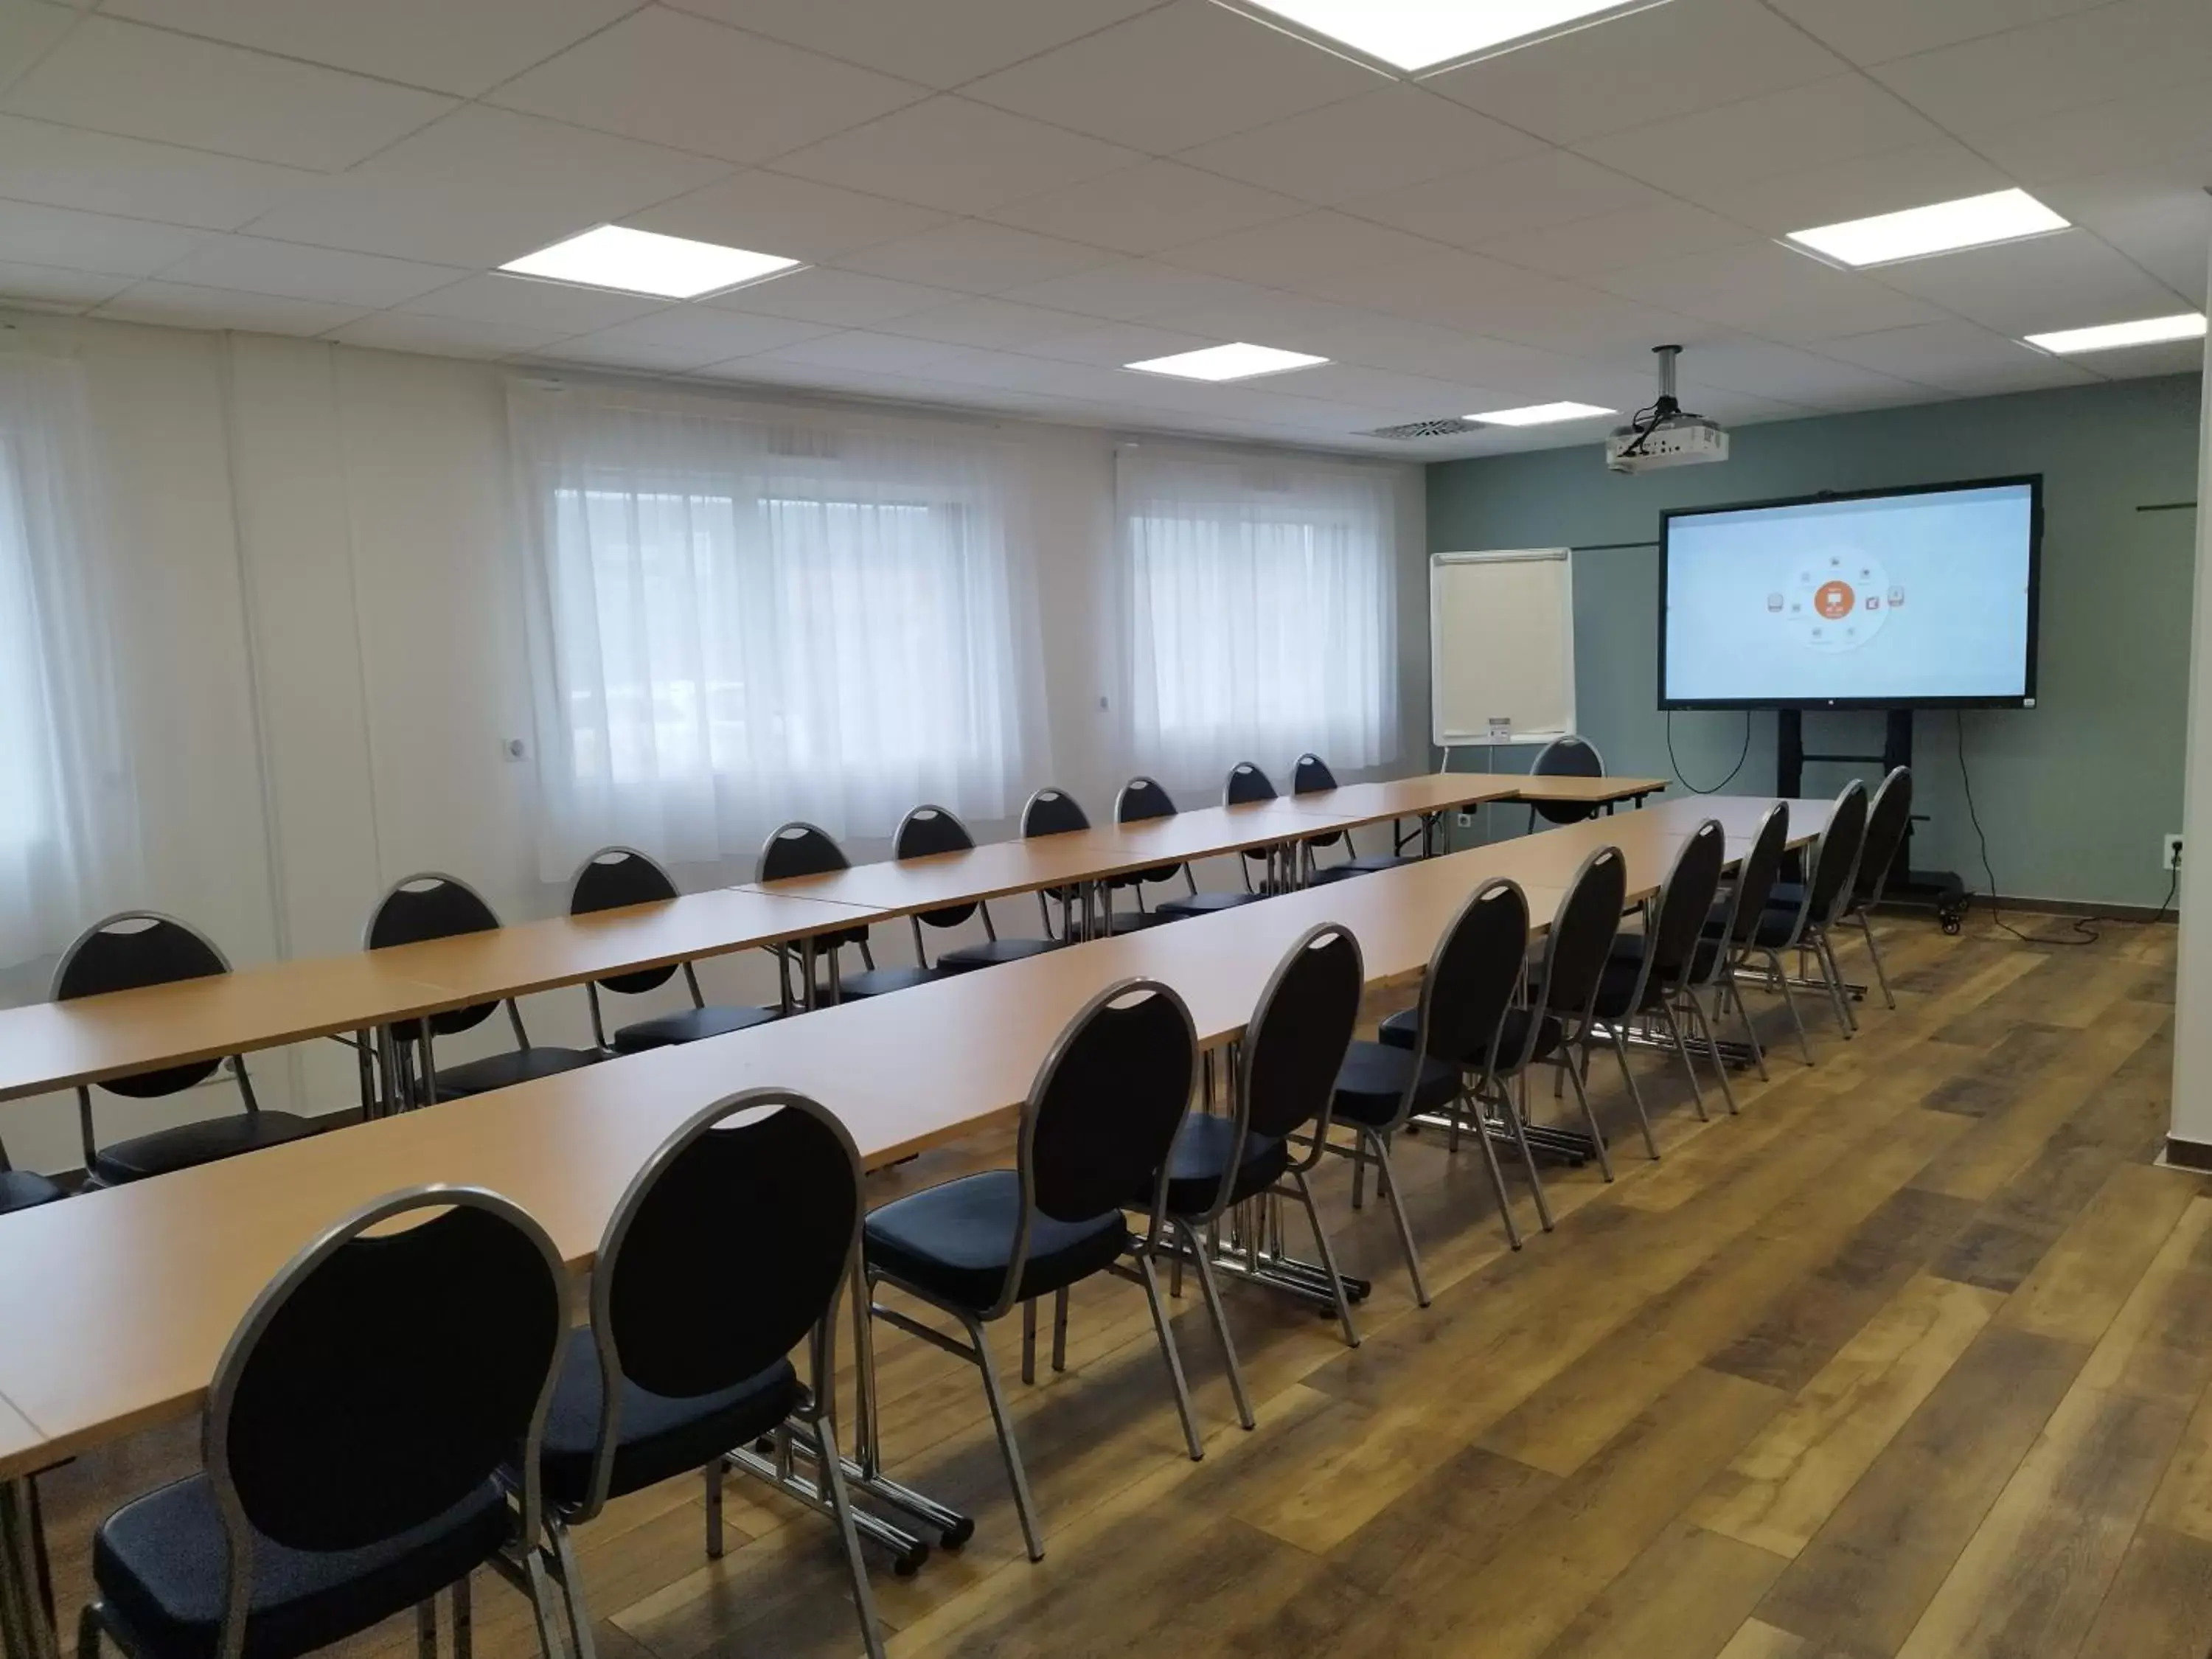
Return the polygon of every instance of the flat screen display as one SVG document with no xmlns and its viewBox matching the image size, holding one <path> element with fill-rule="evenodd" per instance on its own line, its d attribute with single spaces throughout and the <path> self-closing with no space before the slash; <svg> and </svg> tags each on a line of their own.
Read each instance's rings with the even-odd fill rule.
<svg viewBox="0 0 2212 1659">
<path fill-rule="evenodd" d="M 1661 537 L 1660 706 L 1667 708 L 2033 706 L 2042 480 L 2035 477 L 1800 499 L 1664 514 Z"/>
</svg>

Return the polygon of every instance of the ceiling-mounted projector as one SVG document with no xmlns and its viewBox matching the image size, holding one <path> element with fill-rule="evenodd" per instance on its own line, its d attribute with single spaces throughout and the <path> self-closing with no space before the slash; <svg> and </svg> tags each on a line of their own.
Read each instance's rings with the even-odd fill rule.
<svg viewBox="0 0 2212 1659">
<path fill-rule="evenodd" d="M 1616 473 L 1634 474 L 1668 467 L 1726 461 L 1729 456 L 1729 434 L 1717 422 L 1682 410 L 1675 394 L 1675 365 L 1683 348 L 1676 344 L 1653 349 L 1659 358 L 1660 392 L 1656 400 L 1610 434 L 1607 446 L 1607 467 Z"/>
</svg>

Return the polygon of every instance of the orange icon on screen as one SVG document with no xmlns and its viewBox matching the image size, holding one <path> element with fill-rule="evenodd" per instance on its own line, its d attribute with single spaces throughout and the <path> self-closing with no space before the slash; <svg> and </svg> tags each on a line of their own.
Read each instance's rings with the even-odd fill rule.
<svg viewBox="0 0 2212 1659">
<path fill-rule="evenodd" d="M 1850 614 L 1855 606 L 1856 594 L 1849 584 L 1839 580 L 1832 580 L 1820 586 L 1814 596 L 1815 605 L 1820 615 L 1831 620 L 1839 619 Z"/>
</svg>

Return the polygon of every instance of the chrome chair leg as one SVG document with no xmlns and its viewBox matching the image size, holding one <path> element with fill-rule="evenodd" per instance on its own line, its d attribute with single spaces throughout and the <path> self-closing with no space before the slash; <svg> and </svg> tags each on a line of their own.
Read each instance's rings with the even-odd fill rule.
<svg viewBox="0 0 2212 1659">
<path fill-rule="evenodd" d="M 1898 1006 L 1890 984 L 1868 912 L 1863 908 L 1855 912 L 1857 922 L 1867 944 L 1877 981 L 1888 1008 L 1893 1011 Z"/>
<path fill-rule="evenodd" d="M 1035 1364 L 1037 1331 L 1036 1299 L 1032 1297 L 1024 1299 L 1021 1304 L 1022 1330 L 1021 1376 L 1024 1385 L 1033 1385 L 1035 1382 Z"/>
<path fill-rule="evenodd" d="M 1650 1158 L 1657 1162 L 1661 1155 L 1641 1092 L 1632 1071 L 1625 1035 L 1619 1024 L 1608 1027 L 1620 1069 L 1638 1115 Z"/>
<path fill-rule="evenodd" d="M 564 1659 L 564 1649 L 557 1632 L 552 1588 L 545 1566 L 544 1553 L 536 1540 L 529 1540 L 522 1553 L 522 1568 L 526 1592 L 532 1603 L 542 1659 Z"/>
<path fill-rule="evenodd" d="M 1721 981 L 1728 996 L 1733 1000 L 1746 1035 L 1746 1039 L 1762 1082 L 1771 1081 L 1762 1046 L 1739 981 L 1731 969 L 1724 974 Z"/>
<path fill-rule="evenodd" d="M 1399 1234 L 1418 1304 L 1424 1308 L 1430 1306 L 1431 1299 L 1422 1273 L 1418 1252 L 1398 1185 L 1395 1179 L 1387 1139 L 1378 1133 L 1362 1130 L 1362 1141 L 1372 1138 L 1378 1173 L 1378 1184 L 1388 1200 Z"/>
<path fill-rule="evenodd" d="M 81 1609 L 78 1622 L 76 1649 L 77 1659 L 100 1659 L 100 1623 L 95 1605 L 88 1602 Z"/>
<path fill-rule="evenodd" d="M 1044 1552 L 1028 1486 L 989 1347 L 981 1324 L 963 1315 L 962 1321 L 972 1342 L 1013 1494 L 1029 1558 L 1032 1562 L 1042 1559 Z"/>
<path fill-rule="evenodd" d="M 1349 1301 L 1335 1258 L 1332 1243 L 1322 1220 L 1304 1170 L 1292 1172 L 1296 1193 L 1306 1212 L 1318 1255 L 1331 1290 L 1346 1346 L 1357 1349 L 1361 1340 L 1355 1327 Z"/>
<path fill-rule="evenodd" d="M 1482 1149 L 1487 1171 L 1499 1206 L 1501 1219 L 1510 1248 L 1516 1251 L 1522 1248 L 1523 1242 L 1492 1140 L 1484 1127 L 1477 1122 L 1475 1137 Z M 1454 1103 L 1454 1134 L 1456 1135 L 1461 1108 L 1467 1097 L 1463 1096 Z"/>
<path fill-rule="evenodd" d="M 1675 1012 L 1669 1008 L 1665 1016 L 1667 1029 L 1683 1066 L 1692 1090 L 1694 1109 L 1700 1122 L 1710 1121 L 1698 1079 Z"/>
<path fill-rule="evenodd" d="M 562 1595 L 570 1631 L 574 1659 L 595 1659 L 595 1644 L 592 1634 L 592 1618 L 584 1600 L 580 1571 L 569 1528 L 556 1521 L 549 1521 L 548 1528 L 554 1548 L 554 1566 Z"/>
<path fill-rule="evenodd" d="M 1527 1133 L 1523 1114 L 1515 1103 L 1510 1086 L 1499 1089 L 1498 1104 L 1513 1133 L 1520 1152 L 1524 1170 L 1530 1182 L 1535 1206 L 1541 1228 L 1547 1232 L 1554 1230 L 1555 1224 L 1538 1166 Z"/>
<path fill-rule="evenodd" d="M 719 1458 L 707 1465 L 704 1473 L 705 1500 L 705 1553 L 709 1559 L 720 1559 L 725 1553 L 724 1522 L 724 1490 L 726 1469 L 723 1462 Z"/>
<path fill-rule="evenodd" d="M 1194 1232 L 1186 1224 L 1176 1222 L 1176 1231 L 1190 1250 L 1201 1291 L 1223 1350 L 1224 1364 L 1240 1424 L 1247 1431 L 1256 1428 L 1255 1419 L 1209 1256 L 1201 1247 Z M 1248 1247 L 1256 1254 L 1260 1241 L 1255 1237 Z"/>
<path fill-rule="evenodd" d="M 464 1576 L 453 1585 L 450 1592 L 454 1659 L 472 1659 L 472 1598 L 471 1577 Z"/>
<path fill-rule="evenodd" d="M 1572 1082 L 1588 1127 L 1603 1177 L 1608 1183 L 1614 1180 L 1607 1146 L 1588 1093 L 1580 1079 L 1570 1070 L 1570 1079 Z"/>
<path fill-rule="evenodd" d="M 826 1415 L 818 1415 L 811 1424 L 821 1453 L 822 1482 L 837 1525 L 868 1659 L 884 1659 L 884 1649 L 866 1563 L 862 1554 L 841 1455 L 832 1424 Z"/>
<path fill-rule="evenodd" d="M 1352 1152 L 1353 1170 L 1350 1206 L 1356 1212 L 1364 1207 L 1364 1194 L 1367 1156 L 1367 1135 L 1363 1132 L 1356 1136 Z"/>
<path fill-rule="evenodd" d="M 1689 1010 L 1695 1020 L 1719 1079 L 1725 1103 L 1730 1115 L 1739 1115 L 1740 1109 L 1734 1091 L 1729 1067 L 1720 1048 L 1713 1027 L 1696 994 L 1693 988 L 1685 990 Z"/>
<path fill-rule="evenodd" d="M 1055 1373 L 1065 1372 L 1070 1297 L 1069 1288 L 1063 1286 L 1055 1292 L 1053 1331 L 1052 1368 Z"/>
<path fill-rule="evenodd" d="M 1793 1023 L 1804 1064 L 1809 1067 L 1815 1064 L 1808 1034 L 1796 1003 L 1784 964 L 1778 951 L 1767 951 L 1764 953 L 1771 965 L 1772 975 Z"/>
<path fill-rule="evenodd" d="M 1153 1261 L 1149 1253 L 1139 1253 L 1137 1257 L 1138 1271 L 1151 1308 L 1162 1353 L 1168 1370 L 1191 1461 L 1202 1461 L 1204 1445 L 1197 1431 L 1184 1371 L 1161 1294 Z"/>
<path fill-rule="evenodd" d="M 1815 940 L 1816 958 L 1822 963 L 1822 975 L 1848 1040 L 1855 1036 L 1858 1029 L 1858 1021 L 1844 987 L 1845 981 L 1831 939 L 1824 927 Z"/>
</svg>

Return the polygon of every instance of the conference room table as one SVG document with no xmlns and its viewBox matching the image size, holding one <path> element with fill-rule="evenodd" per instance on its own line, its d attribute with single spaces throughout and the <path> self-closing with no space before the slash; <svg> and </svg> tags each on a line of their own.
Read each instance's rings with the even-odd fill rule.
<svg viewBox="0 0 2212 1659">
<path fill-rule="evenodd" d="M 40 1596 L 42 1546 L 29 1476 L 63 1458 L 198 1410 L 223 1348 L 253 1297 L 291 1256 L 337 1220 L 384 1194 L 433 1182 L 480 1185 L 504 1194 L 538 1218 L 573 1272 L 588 1272 L 605 1223 L 631 1175 L 670 1133 L 708 1104 L 752 1087 L 795 1090 L 823 1101 L 845 1122 L 871 1170 L 1004 1122 L 1018 1109 L 1053 1040 L 1093 994 L 1127 977 L 1155 977 L 1182 994 L 1209 1050 L 1239 1037 L 1268 974 L 1296 939 L 1317 922 L 1341 922 L 1360 942 L 1370 987 L 1418 977 L 1458 904 L 1490 876 L 1510 875 L 1526 888 L 1539 933 L 1577 867 L 1598 846 L 1622 848 L 1632 902 L 1656 892 L 1680 845 L 1706 816 L 1719 818 L 1738 852 L 1771 802 L 1703 799 L 1584 823 L 1059 951 L 690 1045 L 665 1048 L 0 1218 L 0 1632 L 9 1659 L 53 1659 L 55 1634 Z M 1825 826 L 1827 802 L 1791 802 L 1792 842 L 1802 844 Z"/>
</svg>

